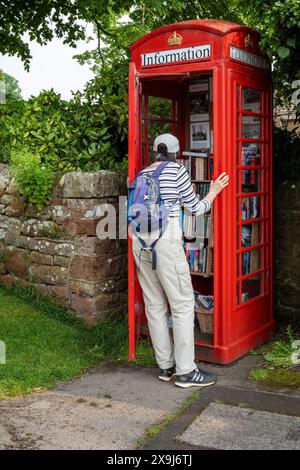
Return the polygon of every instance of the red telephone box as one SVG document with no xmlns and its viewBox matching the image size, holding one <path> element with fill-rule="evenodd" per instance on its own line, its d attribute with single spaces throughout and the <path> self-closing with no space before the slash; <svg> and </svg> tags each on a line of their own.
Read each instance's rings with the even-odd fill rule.
<svg viewBox="0 0 300 470">
<path fill-rule="evenodd" d="M 229 22 L 210 20 L 194 20 L 169 25 L 153 31 L 138 40 L 130 47 L 131 55 L 129 74 L 129 182 L 133 180 L 136 173 L 150 162 L 153 140 L 159 134 L 169 132 L 179 137 L 182 162 L 194 172 L 192 179 L 199 188 L 225 170 L 230 175 L 230 184 L 215 200 L 210 222 L 214 232 L 210 242 L 201 248 L 210 254 L 210 268 L 191 272 L 194 290 L 213 297 L 213 328 L 209 333 L 200 331 L 195 321 L 196 358 L 227 365 L 268 339 L 274 332 L 272 289 L 272 210 L 272 87 L 270 65 L 258 47 L 259 35 L 252 29 Z M 129 237 L 128 257 L 129 359 L 134 360 L 136 343 L 140 335 L 148 335 L 142 294 L 136 274 Z"/>
</svg>

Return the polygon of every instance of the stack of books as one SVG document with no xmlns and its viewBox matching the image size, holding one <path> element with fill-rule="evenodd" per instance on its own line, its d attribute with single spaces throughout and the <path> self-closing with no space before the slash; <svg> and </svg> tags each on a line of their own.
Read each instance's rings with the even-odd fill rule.
<svg viewBox="0 0 300 470">
<path fill-rule="evenodd" d="M 194 292 L 196 306 L 205 308 L 207 310 L 212 311 L 214 306 L 214 300 L 212 295 L 202 295 L 199 293 L 195 291 Z"/>
</svg>

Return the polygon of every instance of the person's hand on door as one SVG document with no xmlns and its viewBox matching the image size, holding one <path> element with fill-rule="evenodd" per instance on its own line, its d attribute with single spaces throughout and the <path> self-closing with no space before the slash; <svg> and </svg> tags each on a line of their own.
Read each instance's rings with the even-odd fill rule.
<svg viewBox="0 0 300 470">
<path fill-rule="evenodd" d="M 209 192 L 205 198 L 212 202 L 218 194 L 219 194 L 228 186 L 229 182 L 229 177 L 227 173 L 223 172 L 213 181 L 211 182 Z"/>
</svg>

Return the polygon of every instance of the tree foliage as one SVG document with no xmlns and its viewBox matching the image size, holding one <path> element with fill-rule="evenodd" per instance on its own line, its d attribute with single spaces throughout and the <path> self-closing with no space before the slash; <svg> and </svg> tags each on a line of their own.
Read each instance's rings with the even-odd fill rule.
<svg viewBox="0 0 300 470">
<path fill-rule="evenodd" d="M 148 32 L 164 25 L 190 19 L 209 18 L 231 21 L 250 26 L 261 33 L 261 46 L 272 62 L 276 103 L 290 102 L 293 81 L 300 78 L 300 0 L 161 0 L 44 0 L 0 0 L 0 52 L 18 55 L 28 69 L 30 62 L 30 52 L 27 42 L 33 39 L 44 45 L 55 36 L 61 37 L 68 45 L 75 46 L 77 40 L 85 37 L 85 22 L 93 23 L 98 42 L 96 49 L 76 56 L 79 63 L 89 63 L 94 73 L 94 78 L 88 83 L 84 92 L 75 94 L 69 102 L 64 102 L 54 91 L 44 92 L 26 102 L 12 98 L 9 105 L 0 105 L 0 160 L 7 161 L 11 150 L 24 145 L 32 152 L 39 152 L 44 160 L 55 161 L 61 169 L 76 168 L 91 170 L 123 165 L 127 147 L 127 81 L 130 44 Z M 295 146 L 297 137 L 285 140 L 288 147 Z"/>
<path fill-rule="evenodd" d="M 94 23 L 99 40 L 98 54 L 102 39 L 116 53 L 116 45 L 122 47 L 118 49 L 121 55 L 128 44 L 150 30 L 168 24 L 190 19 L 211 18 L 232 21 L 253 27 L 261 33 L 261 46 L 273 61 L 276 84 L 280 89 L 283 78 L 286 86 L 299 77 L 300 63 L 300 0 L 177 0 L 156 2 L 157 0 L 22 0 L 0 0 L 0 53 L 20 56 L 27 68 L 31 57 L 27 39 L 34 40 L 41 44 L 46 44 L 55 36 L 63 38 L 64 42 L 75 47 L 77 39 L 83 39 L 85 35 L 85 22 Z M 123 14 L 127 14 L 125 21 Z"/>
<path fill-rule="evenodd" d="M 78 3 L 71 0 L 9 0 L 0 0 L 0 50 L 2 54 L 16 55 L 22 59 L 26 68 L 28 69 L 31 57 L 28 40 L 35 40 L 40 44 L 45 44 L 56 36 L 63 38 L 66 43 L 75 47 L 77 39 L 84 39 L 84 26 L 78 22 L 81 16 L 78 7 Z"/>
<path fill-rule="evenodd" d="M 0 70 L 0 82 L 3 83 L 3 98 L 4 98 L 6 102 L 11 102 L 15 100 L 22 100 L 21 89 L 17 80 L 12 76 L 8 74 L 7 74 Z"/>
<path fill-rule="evenodd" d="M 126 154 L 126 148 L 127 101 L 123 92 L 123 107 L 120 98 L 113 100 L 114 87 L 117 87 L 117 83 L 101 83 L 96 81 L 88 85 L 84 93 L 76 93 L 70 101 L 62 100 L 59 94 L 52 90 L 41 92 L 37 97 L 33 97 L 26 102 L 24 101 L 1 105 L 0 124 L 0 161 L 8 162 L 12 151 L 23 149 L 41 156 L 42 163 L 51 164 L 55 170 L 71 170 L 82 169 L 88 171 L 96 171 L 102 169 L 123 167 Z M 103 96 L 95 98 L 96 92 L 101 84 L 106 92 Z M 109 88 L 112 94 L 112 100 L 107 104 L 109 93 L 105 88 Z"/>
<path fill-rule="evenodd" d="M 53 170 L 50 165 L 42 164 L 42 160 L 40 155 L 32 153 L 23 149 L 20 151 L 13 151 L 11 155 L 11 168 L 20 193 L 24 197 L 26 201 L 36 206 L 40 211 L 51 197 L 54 174 Z"/>
</svg>

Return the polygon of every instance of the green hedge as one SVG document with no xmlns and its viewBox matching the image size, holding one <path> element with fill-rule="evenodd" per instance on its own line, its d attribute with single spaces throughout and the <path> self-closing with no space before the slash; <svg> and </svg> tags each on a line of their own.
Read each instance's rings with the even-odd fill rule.
<svg viewBox="0 0 300 470">
<path fill-rule="evenodd" d="M 76 93 L 70 101 L 62 100 L 59 94 L 52 90 L 43 92 L 27 101 L 21 100 L 11 100 L 0 106 L 0 162 L 10 162 L 11 152 L 20 151 L 29 152 L 41 156 L 41 164 L 50 164 L 54 171 L 82 170 L 87 171 L 97 171 L 102 169 L 125 168 L 127 163 L 127 102 L 126 83 L 114 81 L 110 83 L 98 83 L 96 79 L 89 83 L 84 93 Z M 100 93 L 101 85 L 104 91 Z"/>
</svg>

